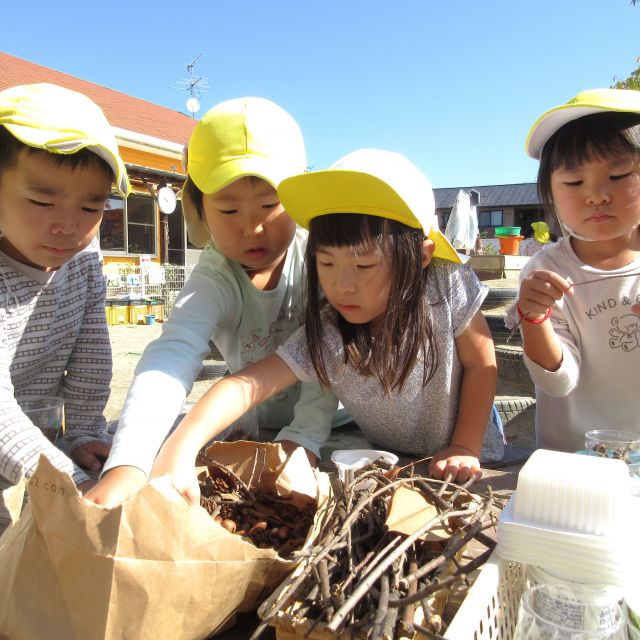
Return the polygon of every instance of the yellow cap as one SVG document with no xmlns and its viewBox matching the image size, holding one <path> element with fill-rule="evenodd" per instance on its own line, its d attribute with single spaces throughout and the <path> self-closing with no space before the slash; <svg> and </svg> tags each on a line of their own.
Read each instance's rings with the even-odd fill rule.
<svg viewBox="0 0 640 640">
<path fill-rule="evenodd" d="M 59 154 L 72 154 L 86 147 L 106 161 L 113 171 L 117 190 L 125 197 L 129 192 L 130 186 L 124 164 L 120 156 L 114 132 L 101 109 L 85 95 L 53 84 L 43 83 L 14 86 L 0 92 L 0 125 L 4 125 L 12 135 L 26 145 Z"/>
<path fill-rule="evenodd" d="M 532 222 L 531 226 L 534 232 L 533 236 L 536 241 L 542 244 L 547 244 L 550 240 L 550 235 L 549 228 L 546 222 L 542 221 L 538 221 L 536 222 Z"/>
<path fill-rule="evenodd" d="M 556 131 L 569 122 L 587 115 L 602 112 L 625 112 L 640 113 L 640 91 L 621 89 L 595 89 L 582 91 L 566 103 L 546 111 L 533 125 L 527 137 L 525 145 L 527 154 L 534 158 L 539 159 L 544 145 Z"/>
<path fill-rule="evenodd" d="M 236 180 L 246 176 L 256 176 L 263 179 L 276 188 L 284 178 L 303 172 L 306 167 L 306 154 L 302 134 L 295 120 L 283 109 L 265 98 L 245 97 L 225 101 L 211 108 L 197 124 L 189 140 L 187 154 L 187 170 L 191 179 L 199 190 L 206 194 L 216 193 Z M 198 217 L 195 207 L 189 202 L 186 207 L 182 204 L 191 242 L 202 247 L 210 238 L 209 231 Z"/>
<path fill-rule="evenodd" d="M 462 259 L 447 239 L 439 230 L 435 213 L 435 203 L 431 184 L 425 175 L 405 157 L 397 153 L 373 149 L 362 149 L 346 155 L 331 166 L 328 170 L 312 172 L 285 179 L 278 188 L 278 195 L 288 214 L 301 226 L 307 228 L 313 218 L 324 215 L 340 213 L 355 213 L 373 215 L 398 221 L 414 228 L 422 228 L 424 232 L 435 244 L 434 256 L 459 263 Z"/>
</svg>

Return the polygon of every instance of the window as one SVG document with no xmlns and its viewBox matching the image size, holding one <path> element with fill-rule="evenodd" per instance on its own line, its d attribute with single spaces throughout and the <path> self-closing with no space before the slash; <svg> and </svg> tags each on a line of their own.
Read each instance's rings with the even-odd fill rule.
<svg viewBox="0 0 640 640">
<path fill-rule="evenodd" d="M 486 211 L 482 211 L 478 212 L 478 224 L 479 228 L 498 227 L 503 225 L 503 210 L 490 210 Z"/>
<path fill-rule="evenodd" d="M 106 203 L 105 210 L 99 233 L 101 250 L 111 252 L 120 252 L 128 254 L 144 254 L 157 255 L 156 243 L 155 202 L 152 197 L 133 193 L 126 201 L 117 196 L 111 196 Z"/>
<path fill-rule="evenodd" d="M 124 251 L 125 244 L 124 225 L 124 204 L 122 198 L 116 197 L 110 197 L 106 203 L 103 217 L 99 231 L 100 246 L 102 250 L 113 251 Z"/>
</svg>

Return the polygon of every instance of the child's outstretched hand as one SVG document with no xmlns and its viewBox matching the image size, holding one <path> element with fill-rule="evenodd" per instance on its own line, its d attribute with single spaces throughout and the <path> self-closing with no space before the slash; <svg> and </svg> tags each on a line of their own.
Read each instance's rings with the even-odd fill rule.
<svg viewBox="0 0 640 640">
<path fill-rule="evenodd" d="M 195 455 L 172 453 L 163 447 L 155 460 L 150 477 L 152 479 L 168 475 L 173 486 L 187 501 L 193 505 L 200 505 L 200 488 L 197 479 L 195 461 Z"/>
<path fill-rule="evenodd" d="M 84 493 L 84 497 L 104 507 L 111 508 L 118 506 L 127 500 L 147 483 L 147 476 L 141 469 L 130 466 L 119 466 L 111 469 L 104 475 L 98 483 L 91 487 Z"/>
<path fill-rule="evenodd" d="M 436 453 L 433 457 L 429 466 L 429 472 L 431 476 L 437 479 L 445 479 L 450 473 L 453 477 L 453 481 L 459 484 L 466 482 L 472 476 L 476 476 L 477 480 L 482 474 L 478 457 L 474 456 L 470 450 L 463 447 L 452 445 L 443 450 Z"/>
<path fill-rule="evenodd" d="M 561 299 L 563 295 L 573 293 L 573 283 L 569 280 L 552 271 L 544 270 L 533 270 L 520 284 L 520 289 L 518 297 L 518 308 L 525 317 L 534 320 L 545 315 L 554 302 Z"/>
</svg>

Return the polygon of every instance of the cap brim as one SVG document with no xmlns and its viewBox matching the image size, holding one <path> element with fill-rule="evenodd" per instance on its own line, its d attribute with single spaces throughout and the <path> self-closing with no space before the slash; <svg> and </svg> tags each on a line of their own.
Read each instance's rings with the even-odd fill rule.
<svg viewBox="0 0 640 640">
<path fill-rule="evenodd" d="M 525 145 L 527 154 L 534 158 L 539 159 L 544 146 L 554 133 L 570 121 L 586 116 L 602 112 L 640 113 L 640 91 L 624 89 L 593 89 L 583 91 L 564 104 L 546 111 L 534 124 L 530 130 Z"/>
<path fill-rule="evenodd" d="M 308 229 L 312 219 L 319 216 L 343 213 L 355 213 L 371 215 L 395 220 L 414 228 L 424 228 L 421 223 L 401 197 L 384 181 L 370 174 L 345 170 L 327 170 L 298 175 L 284 180 L 277 189 L 280 200 L 290 217 L 299 225 Z M 442 233 L 437 229 L 431 229 L 427 235 L 435 244 L 434 256 L 460 263 L 460 256 Z"/>
<path fill-rule="evenodd" d="M 398 194 L 382 180 L 369 174 L 345 170 L 327 170 L 298 175 L 284 180 L 277 189 L 280 200 L 290 216 L 302 227 L 308 228 L 312 219 L 319 216 L 338 213 L 358 213 L 372 215 L 396 220 L 414 228 L 421 228 L 421 223 Z"/>
<path fill-rule="evenodd" d="M 205 194 L 214 194 L 240 178 L 250 176 L 255 176 L 264 180 L 276 188 L 283 179 L 304 171 L 304 167 L 285 166 L 277 163 L 271 158 L 259 158 L 254 156 L 250 157 L 235 158 L 224 163 L 212 172 L 209 163 L 188 161 L 188 172 L 195 185 Z"/>
<path fill-rule="evenodd" d="M 575 107 L 569 107 L 561 106 L 546 113 L 538 119 L 529 132 L 525 145 L 527 154 L 532 158 L 539 159 L 544 145 L 554 133 L 570 121 L 606 110 L 599 107 L 589 107 L 585 106 Z"/>
<path fill-rule="evenodd" d="M 440 258 L 446 260 L 457 263 L 462 263 L 463 261 L 460 255 L 441 231 L 437 230 L 432 230 L 428 236 L 435 244 L 434 257 Z"/>
<path fill-rule="evenodd" d="M 52 131 L 8 123 L 3 124 L 12 135 L 26 145 L 53 153 L 68 155 L 75 153 L 84 148 L 89 149 L 105 161 L 113 171 L 115 188 L 125 197 L 129 194 L 131 188 L 124 164 L 119 154 L 98 141 L 88 138 L 82 138 L 70 135 L 66 137 L 59 131 Z"/>
<path fill-rule="evenodd" d="M 189 239 L 196 247 L 201 248 L 213 243 L 209 230 L 199 217 L 197 209 L 185 188 L 181 193 L 181 203 L 183 216 L 186 224 Z"/>
</svg>

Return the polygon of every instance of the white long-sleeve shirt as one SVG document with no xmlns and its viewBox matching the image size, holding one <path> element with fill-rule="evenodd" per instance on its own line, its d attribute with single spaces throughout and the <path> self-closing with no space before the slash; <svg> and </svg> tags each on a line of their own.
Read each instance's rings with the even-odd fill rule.
<svg viewBox="0 0 640 640">
<path fill-rule="evenodd" d="M 61 451 L 48 441 L 39 429 L 33 425 L 20 408 L 21 401 L 48 395 L 63 396 L 65 403 L 66 448 L 70 450 L 88 441 L 106 438 L 106 422 L 102 412 L 108 400 L 112 369 L 111 351 L 105 313 L 105 285 L 100 254 L 93 249 L 86 249 L 54 272 L 46 272 L 20 263 L 0 253 L 0 491 L 14 484 L 23 476 L 30 477 L 36 468 L 41 453 L 45 454 L 57 468 L 72 476 L 76 484 L 88 480 L 86 473 Z M 0 503 L 0 531 L 6 524 L 7 515 Z"/>
<path fill-rule="evenodd" d="M 591 429 L 629 429 L 640 434 L 640 394 L 635 384 L 640 370 L 640 318 L 630 312 L 631 305 L 640 302 L 640 258 L 620 269 L 605 271 L 588 266 L 580 261 L 571 247 L 569 238 L 562 238 L 531 258 L 521 273 L 521 281 L 535 269 L 547 269 L 569 278 L 576 284 L 573 295 L 566 295 L 553 306 L 551 320 L 553 327 L 561 342 L 563 359 L 560 368 L 551 373 L 525 356 L 525 362 L 536 388 L 536 438 L 538 447 L 571 452 L 584 448 L 584 433 Z M 513 306 L 509 313 L 509 321 L 512 326 L 518 320 Z"/>
<path fill-rule="evenodd" d="M 307 232 L 299 228 L 288 250 L 279 283 L 275 289 L 267 291 L 258 290 L 251 282 L 241 265 L 228 259 L 212 246 L 205 248 L 189 279 L 180 293 L 159 338 L 148 345 L 136 369 L 133 382 L 126 399 L 105 471 L 116 466 L 131 465 L 149 473 L 158 451 L 177 417 L 210 349 L 208 341 L 212 338 L 233 373 L 273 353 L 304 321 L 304 254 Z M 276 439 L 289 439 L 317 454 L 329 437 L 332 419 L 336 413 L 337 401 L 332 394 L 324 392 L 318 383 L 297 383 L 241 417 L 240 431 L 250 431 L 256 420 L 260 428 L 281 429 Z"/>
</svg>

